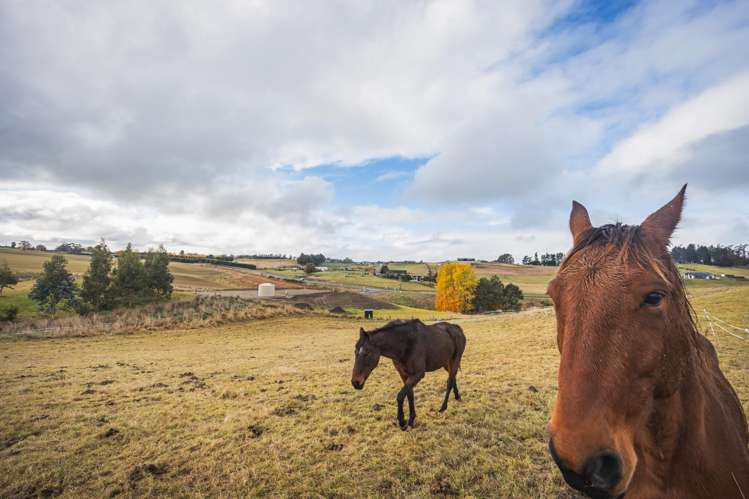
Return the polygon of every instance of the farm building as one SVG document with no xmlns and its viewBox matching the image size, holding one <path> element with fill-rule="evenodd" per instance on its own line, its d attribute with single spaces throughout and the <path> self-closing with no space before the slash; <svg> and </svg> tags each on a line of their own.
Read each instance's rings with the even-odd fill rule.
<svg viewBox="0 0 749 499">
<path fill-rule="evenodd" d="M 694 271 L 685 271 L 684 274 L 684 278 L 689 279 L 720 279 L 720 277 L 710 272 Z"/>
</svg>

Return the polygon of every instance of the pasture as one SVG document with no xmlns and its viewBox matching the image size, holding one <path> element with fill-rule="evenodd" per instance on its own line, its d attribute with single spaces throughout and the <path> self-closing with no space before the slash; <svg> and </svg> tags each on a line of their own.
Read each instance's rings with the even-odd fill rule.
<svg viewBox="0 0 749 499">
<path fill-rule="evenodd" d="M 498 263 L 474 263 L 473 265 L 478 277 L 489 277 L 493 275 L 498 275 L 504 284 L 512 283 L 516 285 L 529 297 L 545 297 L 547 284 L 556 275 L 557 267 L 528 265 L 502 264 Z"/>
<path fill-rule="evenodd" d="M 283 277 L 291 277 L 298 278 L 303 277 L 305 281 L 316 282 L 322 284 L 341 285 L 347 287 L 366 287 L 395 290 L 431 292 L 435 289 L 427 283 L 413 282 L 402 282 L 398 280 L 384 278 L 370 274 L 366 269 L 356 269 L 350 270 L 332 270 L 324 272 L 319 272 L 309 275 L 305 274 L 303 270 L 275 270 L 270 273 Z"/>
<path fill-rule="evenodd" d="M 207 264 L 192 264 L 177 262 L 170 262 L 169 267 L 174 279 L 173 284 L 176 290 L 215 289 L 238 288 L 253 288 L 262 282 L 266 282 L 270 279 L 236 268 L 221 267 Z M 44 263 L 56 253 L 49 252 L 25 251 L 6 248 L 0 248 L 0 262 L 6 261 L 12 270 L 20 274 L 37 274 L 41 272 Z M 65 254 L 68 270 L 80 278 L 88 269 L 90 258 L 85 255 L 75 255 Z M 280 288 L 286 289 L 300 287 L 294 284 L 278 280 L 274 283 Z"/>
<path fill-rule="evenodd" d="M 25 251 L 17 249 L 4 248 L 0 248 L 0 263 L 6 262 L 14 272 L 21 274 L 34 274 L 42 272 L 43 264 L 51 258 L 55 253 L 51 252 L 29 251 Z M 90 257 L 83 255 L 73 255 L 65 254 L 68 270 L 74 274 L 84 274 L 87 270 L 89 265 Z"/>
<path fill-rule="evenodd" d="M 446 378 L 444 371 L 431 373 L 416 387 L 417 427 L 403 433 L 395 425 L 395 398 L 401 380 L 385 358 L 359 393 L 349 383 L 359 325 L 372 328 L 383 323 L 320 315 L 266 319 L 228 326 L 108 336 L 38 340 L 1 339 L 0 366 L 0 496 L 218 496 L 271 495 L 294 496 L 428 496 L 576 497 L 565 485 L 547 454 L 546 422 L 555 396 L 557 360 L 553 311 L 544 309 L 497 316 L 462 316 L 452 319 L 464 328 L 468 341 L 458 381 L 464 400 L 437 414 Z M 729 323 L 749 325 L 749 286 L 714 286 L 689 289 L 696 311 L 707 310 Z M 710 329 L 703 319 L 699 326 L 715 343 L 724 371 L 749 411 L 749 342 Z"/>
</svg>

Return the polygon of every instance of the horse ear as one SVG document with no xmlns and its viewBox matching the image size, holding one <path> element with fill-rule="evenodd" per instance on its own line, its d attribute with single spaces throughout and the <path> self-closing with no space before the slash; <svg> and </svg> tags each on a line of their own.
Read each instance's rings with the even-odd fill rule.
<svg viewBox="0 0 749 499">
<path fill-rule="evenodd" d="M 676 196 L 665 205 L 655 212 L 648 216 L 641 225 L 642 234 L 649 240 L 660 248 L 664 248 L 668 246 L 669 240 L 680 220 L 684 202 L 687 185 L 686 183 Z"/>
<path fill-rule="evenodd" d="M 368 337 L 368 333 L 365 331 L 363 327 L 360 327 L 360 337 L 363 338 Z"/>
<path fill-rule="evenodd" d="M 581 204 L 576 201 L 572 201 L 572 209 L 569 222 L 570 228 L 573 238 L 573 244 L 577 244 L 584 233 L 593 226 L 592 225 L 586 208 Z"/>
</svg>

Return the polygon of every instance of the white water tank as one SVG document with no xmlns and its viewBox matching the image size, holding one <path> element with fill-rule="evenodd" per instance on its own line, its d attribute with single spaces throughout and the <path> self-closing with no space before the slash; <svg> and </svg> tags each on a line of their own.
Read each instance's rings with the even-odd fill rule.
<svg viewBox="0 0 749 499">
<path fill-rule="evenodd" d="M 271 283 L 263 283 L 258 286 L 258 297 L 271 297 L 275 296 L 275 285 Z"/>
</svg>

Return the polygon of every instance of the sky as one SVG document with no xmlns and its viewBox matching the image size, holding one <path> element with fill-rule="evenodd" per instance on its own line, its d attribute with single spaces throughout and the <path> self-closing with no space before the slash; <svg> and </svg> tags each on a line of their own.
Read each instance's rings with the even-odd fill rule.
<svg viewBox="0 0 749 499">
<path fill-rule="evenodd" d="M 684 217 L 674 243 L 735 244 L 749 241 L 749 2 L 632 1 L 317 1 L 251 0 L 218 2 L 153 0 L 118 2 L 8 0 L 0 3 L 0 245 L 22 240 L 54 246 L 66 240 L 90 245 L 103 237 L 116 249 L 130 242 L 140 250 L 162 244 L 171 251 L 239 254 L 321 252 L 328 256 L 372 260 L 441 260 L 468 257 L 492 259 L 507 251 L 519 259 L 525 254 L 566 251 L 571 245 L 567 219 L 573 198 L 587 206 L 595 226 L 619 221 L 637 224 L 689 183 Z"/>
</svg>

